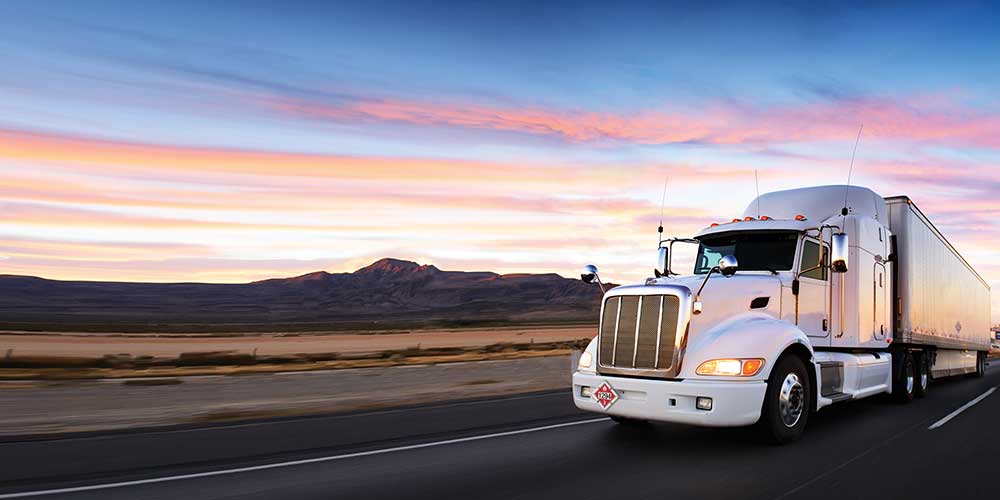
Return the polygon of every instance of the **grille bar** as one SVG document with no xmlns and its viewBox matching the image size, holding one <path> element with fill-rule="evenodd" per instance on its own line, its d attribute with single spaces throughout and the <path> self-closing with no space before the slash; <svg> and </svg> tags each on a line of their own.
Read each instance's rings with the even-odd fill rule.
<svg viewBox="0 0 1000 500">
<path fill-rule="evenodd" d="M 614 338 L 612 354 L 612 362 L 614 365 L 616 358 L 619 329 L 620 325 L 621 313 L 622 298 L 619 298 L 617 302 L 617 310 L 616 317 Z"/>
<path fill-rule="evenodd" d="M 657 327 L 656 342 L 656 350 L 657 354 L 656 359 L 654 365 L 654 369 L 659 369 L 659 365 L 660 361 L 659 356 L 661 342 L 662 328 L 663 313 L 663 309 L 665 298 L 664 296 L 660 296 L 660 305 L 658 315 Z"/>
<path fill-rule="evenodd" d="M 637 308 L 637 314 L 634 337 L 633 352 L 631 365 L 634 369 L 636 365 L 636 357 L 638 353 L 638 347 L 640 328 L 642 316 L 642 306 L 644 297 L 640 296 Z"/>
</svg>

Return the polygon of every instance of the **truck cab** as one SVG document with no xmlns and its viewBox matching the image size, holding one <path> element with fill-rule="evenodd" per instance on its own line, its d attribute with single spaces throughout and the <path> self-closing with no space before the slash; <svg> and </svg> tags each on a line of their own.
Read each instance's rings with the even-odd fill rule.
<svg viewBox="0 0 1000 500">
<path fill-rule="evenodd" d="M 894 266 L 898 259 L 889 225 L 889 203 L 871 190 L 862 187 L 822 186 L 764 194 L 749 204 L 743 216 L 705 228 L 691 238 L 662 240 L 655 274 L 643 282 L 606 290 L 602 300 L 598 333 L 583 353 L 573 377 L 573 397 L 577 408 L 604 413 L 621 423 L 651 420 L 710 426 L 738 426 L 758 424 L 768 437 L 782 444 L 799 438 L 811 413 L 836 403 L 892 391 L 910 398 L 926 392 L 936 349 L 933 343 L 893 345 Z M 671 251 L 676 244 L 698 244 L 694 268 L 683 272 L 671 268 Z M 587 267 L 583 280 L 601 282 L 595 267 Z M 959 365 L 969 365 L 968 356 Z"/>
</svg>

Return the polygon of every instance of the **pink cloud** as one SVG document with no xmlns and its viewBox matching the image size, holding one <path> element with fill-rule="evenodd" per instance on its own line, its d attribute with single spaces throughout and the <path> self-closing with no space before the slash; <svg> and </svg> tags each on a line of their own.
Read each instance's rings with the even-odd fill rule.
<svg viewBox="0 0 1000 500">
<path fill-rule="evenodd" d="M 264 104 L 288 115 L 346 123 L 383 122 L 428 127 L 452 127 L 512 132 L 553 137 L 572 142 L 618 141 L 642 144 L 659 144 L 693 142 L 716 144 L 752 144 L 852 139 L 860 124 L 865 123 L 866 136 L 875 139 L 925 141 L 995 148 L 1000 147 L 1000 114 L 970 109 L 934 96 L 905 99 L 869 98 L 829 102 L 755 107 L 728 103 L 713 103 L 695 111 L 681 112 L 658 109 L 624 113 L 607 113 L 550 109 L 535 107 L 495 107 L 473 104 L 435 103 L 399 100 L 364 100 L 335 105 L 284 99 L 265 100 Z"/>
</svg>

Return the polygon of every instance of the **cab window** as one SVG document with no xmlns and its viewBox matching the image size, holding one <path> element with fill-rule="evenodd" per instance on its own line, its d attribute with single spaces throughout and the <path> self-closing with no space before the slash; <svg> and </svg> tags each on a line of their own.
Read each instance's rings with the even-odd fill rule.
<svg viewBox="0 0 1000 500">
<path fill-rule="evenodd" d="M 809 240 L 804 240 L 801 260 L 799 270 L 805 270 L 815 267 L 820 262 L 819 258 L 820 246 L 817 242 Z M 822 267 L 803 273 L 801 276 L 819 280 L 827 280 L 827 269 L 829 256 L 827 245 L 822 245 Z"/>
<path fill-rule="evenodd" d="M 732 255 L 737 258 L 739 271 L 786 271 L 792 269 L 799 237 L 797 233 L 772 231 L 756 233 L 741 233 L 701 238 L 694 274 L 706 274 L 716 266 L 723 255 Z"/>
</svg>

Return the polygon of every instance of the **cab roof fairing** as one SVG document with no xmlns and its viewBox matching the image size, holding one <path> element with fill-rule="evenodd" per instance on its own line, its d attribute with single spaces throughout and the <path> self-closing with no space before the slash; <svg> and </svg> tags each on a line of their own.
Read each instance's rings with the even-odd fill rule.
<svg viewBox="0 0 1000 500">
<path fill-rule="evenodd" d="M 829 224 L 838 225 L 846 199 L 849 215 L 867 217 L 888 222 L 888 210 L 885 199 L 870 189 L 858 186 L 828 185 L 779 191 L 764 194 L 753 200 L 747 207 L 739 221 L 723 223 L 703 229 L 696 234 L 694 238 L 731 232 L 756 231 L 795 231 L 799 232 Z M 794 219 L 800 214 L 806 219 L 801 221 Z M 766 221 L 758 219 L 764 216 L 769 217 Z"/>
<path fill-rule="evenodd" d="M 797 215 L 801 215 L 817 224 L 841 214 L 846 202 L 850 215 L 865 216 L 882 221 L 888 221 L 888 207 L 884 198 L 868 188 L 857 186 L 835 185 L 827 185 L 786 190 L 766 193 L 753 200 L 744 211 L 743 217 L 758 218 L 758 205 L 760 215 L 780 219 L 794 220 Z"/>
</svg>

